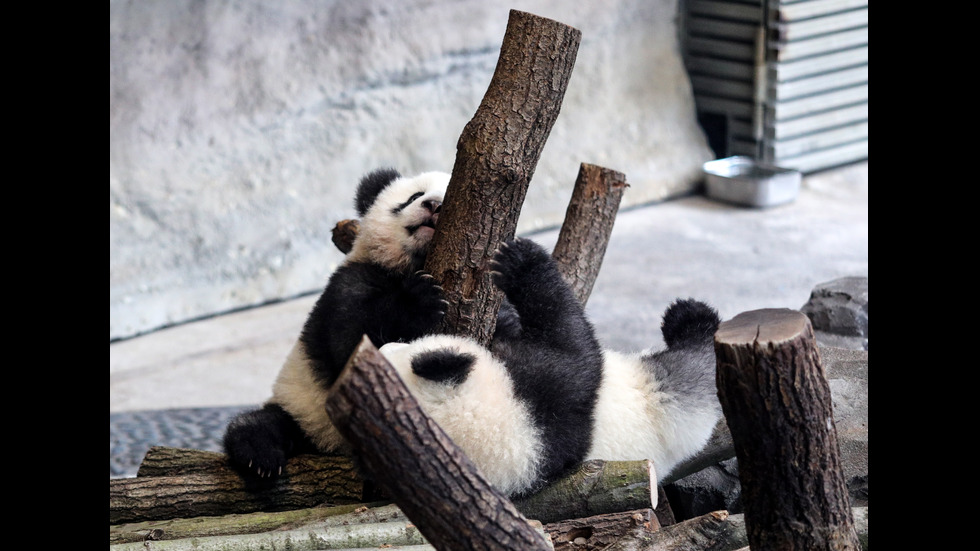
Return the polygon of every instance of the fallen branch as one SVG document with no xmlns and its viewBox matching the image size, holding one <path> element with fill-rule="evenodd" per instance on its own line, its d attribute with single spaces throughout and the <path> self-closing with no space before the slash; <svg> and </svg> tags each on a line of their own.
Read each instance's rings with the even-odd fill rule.
<svg viewBox="0 0 980 551">
<path fill-rule="evenodd" d="M 336 456 L 299 456 L 290 460 L 287 471 L 267 487 L 254 489 L 247 487 L 242 477 L 229 467 L 222 454 L 188 450 L 172 453 L 175 461 L 170 467 L 160 465 L 168 460 L 153 454 L 151 462 L 158 463 L 141 469 L 143 477 L 110 479 L 109 496 L 110 500 L 109 515 L 110 525 L 124 523 L 185 517 L 208 516 L 261 511 L 280 511 L 305 508 L 327 503 L 334 504 L 357 503 L 363 501 L 363 483 L 355 473 L 350 459 Z M 188 473 L 162 476 L 145 476 L 153 471 L 160 472 L 184 472 Z M 195 468 L 190 457 L 204 458 Z"/>
<path fill-rule="evenodd" d="M 599 273 L 624 190 L 627 186 L 623 173 L 599 166 L 582 163 L 573 190 L 552 256 L 557 261 L 560 271 L 578 299 L 584 306 L 587 302 L 596 279 Z"/>
<path fill-rule="evenodd" d="M 639 510 L 619 512 L 582 518 L 564 520 L 544 525 L 544 530 L 550 535 L 556 551 L 597 551 L 604 548 L 633 530 L 652 532 L 659 530 L 660 526 L 657 517 L 652 509 L 643 509 Z"/>
<path fill-rule="evenodd" d="M 360 343 L 332 388 L 326 402 L 326 409 L 337 429 L 353 447 L 367 471 L 416 525 L 428 541 L 437 548 L 458 550 L 477 549 L 550 549 L 548 542 L 509 501 L 491 486 L 469 459 L 422 409 L 393 368 L 366 337 Z"/>
<path fill-rule="evenodd" d="M 440 333 L 470 336 L 485 344 L 491 340 L 502 295 L 492 284 L 489 264 L 500 244 L 514 236 L 521 208 L 538 161 L 559 111 L 577 54 L 582 32 L 561 23 L 512 9 L 495 71 L 481 104 L 458 138 L 456 158 L 437 229 L 424 269 L 440 282 L 449 303 Z"/>
<path fill-rule="evenodd" d="M 821 365 L 812 326 L 806 315 L 791 309 L 762 309 L 743 313 L 720 325 L 715 335 L 718 395 L 733 439 L 737 459 L 750 546 L 760 549 L 859 549 L 859 543 L 854 529 L 833 416 L 832 395 Z"/>
<path fill-rule="evenodd" d="M 165 540 L 200 537 L 258 533 L 276 530 L 290 530 L 305 527 L 316 527 L 323 528 L 331 526 L 385 522 L 405 519 L 404 514 L 394 505 L 381 503 L 322 506 L 276 512 L 261 512 L 202 517 L 182 518 L 109 525 L 109 544 L 145 541 L 151 534 L 154 540 Z"/>
<path fill-rule="evenodd" d="M 427 543 L 417 528 L 406 520 L 392 522 L 334 526 L 323 528 L 314 527 L 283 531 L 274 531 L 259 533 L 186 538 L 153 542 L 148 548 L 144 542 L 125 543 L 110 545 L 110 551 L 167 551 L 263 551 L 271 549 L 288 549 L 294 551 L 310 551 L 330 549 L 378 548 L 389 546 L 422 545 Z"/>
<path fill-rule="evenodd" d="M 586 462 L 576 471 L 535 494 L 513 501 L 520 511 L 529 517 L 537 519 L 544 523 L 556 522 L 563 519 L 587 517 L 601 514 L 656 507 L 658 502 L 656 479 L 652 462 L 646 460 L 614 462 L 599 460 L 591 460 Z"/>
<path fill-rule="evenodd" d="M 697 517 L 663 528 L 657 532 L 631 531 L 604 549 L 604 551 L 733 551 L 745 546 L 747 542 L 743 515 L 730 515 L 725 509 Z"/>
</svg>

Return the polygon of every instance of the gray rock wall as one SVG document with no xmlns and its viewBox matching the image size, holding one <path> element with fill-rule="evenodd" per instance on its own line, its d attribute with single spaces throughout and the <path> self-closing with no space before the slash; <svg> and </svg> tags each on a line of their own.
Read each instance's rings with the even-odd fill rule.
<svg viewBox="0 0 980 551">
<path fill-rule="evenodd" d="M 363 172 L 388 164 L 408 174 L 429 170 L 452 170 L 458 136 L 479 105 L 493 72 L 510 9 L 520 9 L 580 28 L 583 37 L 568 91 L 524 203 L 518 232 L 560 224 L 580 162 L 590 162 L 623 171 L 630 185 L 622 206 L 651 202 L 692 191 L 699 181 L 701 163 L 713 157 L 695 118 L 689 81 L 681 61 L 675 27 L 677 0 L 611 0 L 607 2 L 388 0 L 267 2 L 259 0 L 110 0 L 110 340 L 129 337 L 175 323 L 319 290 L 342 257 L 329 238 L 335 222 L 353 216 L 352 189 Z"/>
</svg>

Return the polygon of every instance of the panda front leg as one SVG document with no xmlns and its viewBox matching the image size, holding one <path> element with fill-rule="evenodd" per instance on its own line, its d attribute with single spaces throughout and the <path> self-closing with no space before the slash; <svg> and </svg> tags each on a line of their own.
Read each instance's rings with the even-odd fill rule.
<svg viewBox="0 0 980 551">
<path fill-rule="evenodd" d="M 223 440 L 223 446 L 231 466 L 235 469 L 247 480 L 253 481 L 268 478 L 275 478 L 281 475 L 287 460 L 291 457 L 300 453 L 312 452 L 314 447 L 293 418 L 281 406 L 268 402 L 260 409 L 243 412 L 235 416 L 228 425 Z"/>
<path fill-rule="evenodd" d="M 520 321 L 521 338 L 527 340 L 538 340 L 567 351 L 583 350 L 592 351 L 599 348 L 592 327 L 586 317 L 583 308 L 564 279 L 551 255 L 542 247 L 531 240 L 519 238 L 502 244 L 492 261 L 493 281 L 503 292 L 516 311 Z"/>
</svg>

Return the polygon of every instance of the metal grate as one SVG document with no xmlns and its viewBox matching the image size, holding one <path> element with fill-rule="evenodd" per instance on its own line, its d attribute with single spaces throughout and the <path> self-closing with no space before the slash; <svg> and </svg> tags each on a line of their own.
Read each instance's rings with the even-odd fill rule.
<svg viewBox="0 0 980 551">
<path fill-rule="evenodd" d="M 719 157 L 743 154 L 775 165 L 810 172 L 868 158 L 868 0 L 682 0 L 681 7 L 684 58 L 693 88 L 696 106 L 700 120 L 713 120 L 716 135 L 712 145 Z"/>
</svg>

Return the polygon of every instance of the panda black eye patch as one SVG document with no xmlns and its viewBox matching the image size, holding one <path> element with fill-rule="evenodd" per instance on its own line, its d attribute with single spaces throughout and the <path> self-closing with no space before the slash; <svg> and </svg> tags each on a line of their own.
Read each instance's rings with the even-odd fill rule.
<svg viewBox="0 0 980 551">
<path fill-rule="evenodd" d="M 397 214 L 416 200 L 424 194 L 424 193 L 420 191 L 413 194 L 404 202 L 397 206 L 392 209 L 392 214 Z"/>
<path fill-rule="evenodd" d="M 411 363 L 412 371 L 420 377 L 434 381 L 452 385 L 458 385 L 465 381 L 476 359 L 473 355 L 446 349 L 438 349 L 424 352 L 414 357 Z"/>
</svg>

